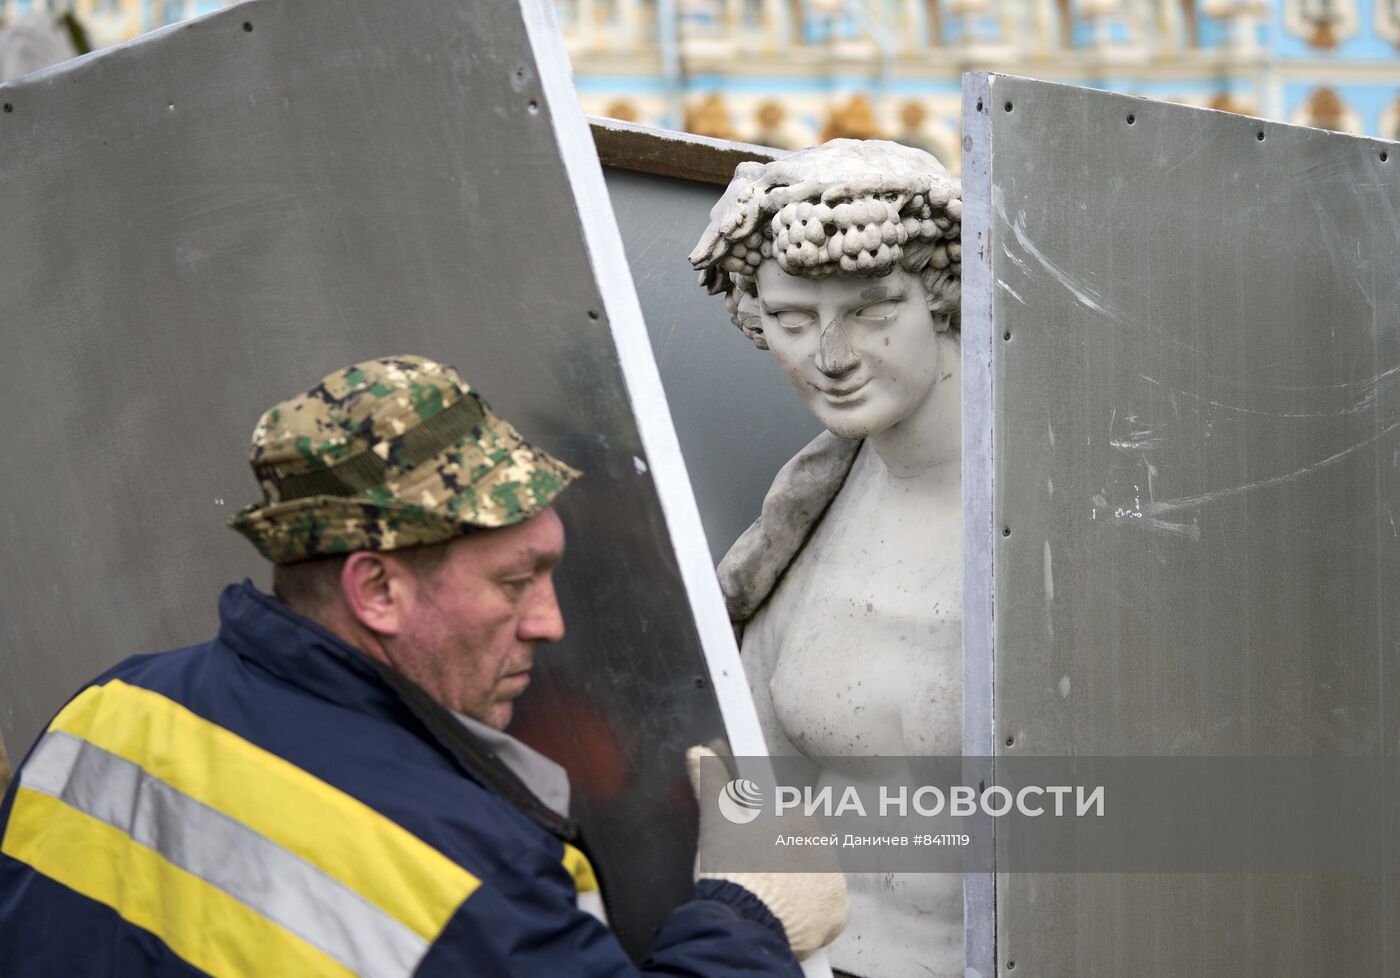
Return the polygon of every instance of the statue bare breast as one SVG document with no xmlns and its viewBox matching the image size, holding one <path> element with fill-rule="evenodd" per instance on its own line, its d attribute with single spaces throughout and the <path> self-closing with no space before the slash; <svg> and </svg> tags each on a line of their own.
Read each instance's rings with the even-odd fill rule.
<svg viewBox="0 0 1400 978">
<path fill-rule="evenodd" d="M 819 758 L 825 770 L 840 770 L 843 757 L 955 755 L 961 751 L 961 556 L 959 467 L 953 461 L 912 479 L 893 480 L 866 448 L 858 457 L 844 486 L 767 603 L 752 618 L 743 636 L 743 658 L 773 750 Z M 851 973 L 889 978 L 962 973 L 962 885 L 958 875 L 855 874 L 848 876 L 853 921 L 860 921 L 832 946 L 832 962 Z"/>
</svg>

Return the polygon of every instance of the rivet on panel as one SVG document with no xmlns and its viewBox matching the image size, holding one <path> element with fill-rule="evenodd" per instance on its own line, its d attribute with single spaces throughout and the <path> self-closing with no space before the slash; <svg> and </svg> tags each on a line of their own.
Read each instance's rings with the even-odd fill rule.
<svg viewBox="0 0 1400 978">
<path fill-rule="evenodd" d="M 12 113 L 14 110 L 13 104 L 8 102 L 3 104 L 3 111 L 6 113 Z"/>
<path fill-rule="evenodd" d="M 1136 118 L 1134 114 L 1130 114 L 1126 116 L 1126 121 L 1129 126 L 1134 125 L 1136 121 Z"/>
<path fill-rule="evenodd" d="M 1002 533 L 1003 537 L 1009 537 L 1011 534 L 1011 527 L 1002 527 Z"/>
<path fill-rule="evenodd" d="M 532 100 L 527 103 L 527 110 L 531 115 L 539 113 L 539 104 L 536 100 Z"/>
<path fill-rule="evenodd" d="M 1263 141 L 1265 138 L 1265 133 L 1263 130 L 1259 130 L 1256 134 L 1256 139 L 1259 141 Z"/>
<path fill-rule="evenodd" d="M 1379 157 L 1382 162 L 1388 161 L 1388 150 L 1380 150 Z"/>
<path fill-rule="evenodd" d="M 1011 101 L 1007 101 L 1004 105 L 1004 111 L 1009 113 L 1013 111 L 1013 104 Z"/>
<path fill-rule="evenodd" d="M 245 21 L 242 25 L 243 32 L 253 32 L 253 23 Z"/>
<path fill-rule="evenodd" d="M 983 111 L 983 100 L 979 99 L 976 104 L 976 111 Z"/>
</svg>

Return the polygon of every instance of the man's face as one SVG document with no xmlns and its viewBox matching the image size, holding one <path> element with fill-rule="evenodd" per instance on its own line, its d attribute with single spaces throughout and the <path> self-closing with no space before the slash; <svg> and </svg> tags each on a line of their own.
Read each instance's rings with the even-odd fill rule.
<svg viewBox="0 0 1400 978">
<path fill-rule="evenodd" d="M 939 375 L 939 347 L 922 280 L 898 266 L 886 277 L 868 278 L 836 274 L 816 279 L 784 273 L 776 261 L 764 260 L 757 272 L 758 298 L 764 337 L 777 361 L 812 413 L 832 432 L 842 437 L 859 438 L 877 434 L 909 417 L 930 394 Z"/>
<path fill-rule="evenodd" d="M 513 714 L 513 702 L 527 687 L 537 645 L 563 638 L 564 625 L 552 582 L 552 571 L 564 554 L 564 531 L 560 519 L 551 508 L 532 518 L 510 527 L 471 534 L 451 541 L 444 563 L 427 576 L 407 579 L 405 625 L 396 640 L 396 665 L 444 705 L 498 729 L 505 729 Z"/>
</svg>

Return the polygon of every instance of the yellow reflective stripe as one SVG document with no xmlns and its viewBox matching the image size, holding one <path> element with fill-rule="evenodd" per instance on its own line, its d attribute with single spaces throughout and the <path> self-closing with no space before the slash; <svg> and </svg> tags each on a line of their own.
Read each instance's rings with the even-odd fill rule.
<svg viewBox="0 0 1400 978">
<path fill-rule="evenodd" d="M 599 885 L 590 862 L 581 850 L 565 841 L 562 862 L 574 881 L 578 893 L 599 891 Z"/>
<path fill-rule="evenodd" d="M 176 789 L 225 814 L 304 859 L 354 891 L 428 941 L 435 940 L 458 907 L 480 885 L 476 877 L 402 827 L 361 802 L 289 762 L 204 719 L 159 693 L 113 680 L 100 687 L 89 687 L 63 710 L 49 728 L 68 732 L 138 765 Z"/>
<path fill-rule="evenodd" d="M 0 851 L 89 898 L 113 908 L 123 919 L 156 935 L 179 957 L 215 978 L 263 978 L 270 975 L 295 975 L 310 978 L 355 978 L 354 973 L 318 949 L 195 876 L 189 874 L 115 828 L 93 818 L 48 795 L 25 788 L 18 789 Z"/>
</svg>

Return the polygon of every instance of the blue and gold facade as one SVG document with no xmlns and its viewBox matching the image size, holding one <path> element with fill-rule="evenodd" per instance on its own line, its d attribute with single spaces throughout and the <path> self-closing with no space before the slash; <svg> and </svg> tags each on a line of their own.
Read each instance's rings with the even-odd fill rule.
<svg viewBox="0 0 1400 978">
<path fill-rule="evenodd" d="M 1241 112 L 1290 122 L 1395 138 L 1400 134 L 1400 0 L 557 0 L 558 15 L 574 62 L 576 86 L 587 112 L 714 135 L 788 146 L 806 145 L 833 135 L 882 136 L 925 145 L 951 165 L 958 163 L 960 76 L 968 70 L 994 70 Z"/>
<path fill-rule="evenodd" d="M 575 84 L 587 113 L 793 148 L 836 135 L 883 136 L 921 145 L 957 166 L 960 75 L 967 70 L 994 70 L 1235 111 L 1277 120 L 1400 139 L 1400 0 L 556 0 L 556 9 L 575 68 Z M 0 0 L 0 23 L 32 10 L 73 11 L 98 48 L 228 5 L 230 0 Z"/>
</svg>

